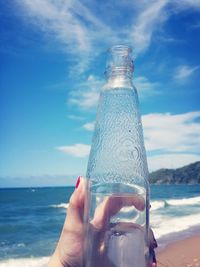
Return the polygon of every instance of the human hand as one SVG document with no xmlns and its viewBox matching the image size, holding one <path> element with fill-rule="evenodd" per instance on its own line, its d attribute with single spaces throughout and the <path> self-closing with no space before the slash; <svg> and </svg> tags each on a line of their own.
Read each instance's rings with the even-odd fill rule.
<svg viewBox="0 0 200 267">
<path fill-rule="evenodd" d="M 86 190 L 86 180 L 80 177 L 77 183 L 77 187 L 72 195 L 70 199 L 69 206 L 67 212 L 67 214 L 63 228 L 57 247 L 49 262 L 48 267 L 82 267 L 83 250 L 84 236 L 83 220 L 84 206 Z M 111 196 L 106 199 L 98 206 L 95 212 L 94 218 L 91 222 L 90 226 L 91 230 L 91 233 L 95 234 L 97 242 L 95 242 L 97 247 L 101 246 L 102 237 L 105 232 L 104 230 L 111 217 L 119 211 L 122 207 L 127 206 L 134 206 L 139 210 L 143 210 L 145 204 L 143 198 L 139 199 L 135 197 L 131 197 L 123 198 L 123 202 L 120 197 L 114 200 Z M 155 244 L 155 239 L 151 233 L 150 240 L 150 252 L 154 252 Z M 150 257 L 150 261 L 148 267 L 156 267 L 155 257 Z M 101 262 L 101 258 L 95 265 L 96 267 L 99 262 L 100 266 L 105 266 L 105 262 Z M 106 262 L 106 265 L 113 266 L 110 262 Z"/>
</svg>

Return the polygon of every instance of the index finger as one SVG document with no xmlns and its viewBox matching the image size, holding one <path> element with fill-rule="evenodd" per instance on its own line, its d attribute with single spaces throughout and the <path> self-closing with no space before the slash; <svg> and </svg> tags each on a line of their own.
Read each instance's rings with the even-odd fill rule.
<svg viewBox="0 0 200 267">
<path fill-rule="evenodd" d="M 108 197 L 96 208 L 93 220 L 92 219 L 91 224 L 97 229 L 102 229 L 109 222 L 110 218 L 116 214 L 124 207 L 128 207 L 133 206 L 137 209 L 141 211 L 143 211 L 145 207 L 145 201 L 143 197 L 138 195 L 126 196 L 116 196 L 112 195 Z"/>
</svg>

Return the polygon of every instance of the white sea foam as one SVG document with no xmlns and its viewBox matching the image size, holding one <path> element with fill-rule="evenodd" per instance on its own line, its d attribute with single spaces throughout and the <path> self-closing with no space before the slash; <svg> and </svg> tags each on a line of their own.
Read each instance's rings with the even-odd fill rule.
<svg viewBox="0 0 200 267">
<path fill-rule="evenodd" d="M 200 197 L 193 197 L 191 198 L 173 199 L 159 200 L 151 201 L 151 209 L 152 211 L 155 210 L 162 208 L 164 208 L 166 206 L 170 206 L 168 205 L 174 206 L 178 206 L 193 205 L 200 204 Z M 62 208 L 67 209 L 69 205 L 69 203 L 59 203 L 61 204 L 56 204 L 50 205 L 50 207 L 57 208 Z"/>
<path fill-rule="evenodd" d="M 56 204 L 50 205 L 50 207 L 57 208 L 62 208 L 67 209 L 69 205 L 69 203 L 59 203 L 61 204 Z"/>
<path fill-rule="evenodd" d="M 191 198 L 175 199 L 167 200 L 167 202 L 169 205 L 178 206 L 193 205 L 200 204 L 200 197 L 193 197 Z"/>
<path fill-rule="evenodd" d="M 152 211 L 155 210 L 162 208 L 166 205 L 166 201 L 161 200 L 159 201 L 151 201 L 151 209 Z"/>
<path fill-rule="evenodd" d="M 0 262 L 0 267 L 23 267 L 21 266 L 30 267 L 46 267 L 47 263 L 48 263 L 49 257 L 41 257 L 39 258 L 26 258 L 12 259 L 1 261 Z"/>
<path fill-rule="evenodd" d="M 191 227 L 195 226 L 200 225 L 200 215 L 198 214 L 192 214 L 190 215 L 178 217 L 173 217 L 161 215 L 155 215 L 151 217 L 151 225 L 157 239 L 165 235 L 169 235 L 168 234 L 180 232 L 188 229 Z"/>
<path fill-rule="evenodd" d="M 19 243 L 18 242 L 17 247 L 25 247 L 27 246 L 23 243 Z"/>
<path fill-rule="evenodd" d="M 155 210 L 166 207 L 167 206 L 183 206 L 192 205 L 196 205 L 200 204 L 200 197 L 194 197 L 190 198 L 174 199 L 159 200 L 151 202 L 151 209 L 152 211 Z"/>
<path fill-rule="evenodd" d="M 151 227 L 153 228 L 155 235 L 157 239 L 161 237 L 169 234 L 176 233 L 187 230 L 192 227 L 200 225 L 200 196 L 197 197 L 177 199 L 156 200 L 151 202 L 151 211 L 153 211 L 151 215 Z M 188 212 L 188 205 L 191 210 L 190 214 L 186 215 Z M 173 211 L 169 208 L 173 206 Z M 186 214 L 184 213 L 186 210 Z"/>
</svg>

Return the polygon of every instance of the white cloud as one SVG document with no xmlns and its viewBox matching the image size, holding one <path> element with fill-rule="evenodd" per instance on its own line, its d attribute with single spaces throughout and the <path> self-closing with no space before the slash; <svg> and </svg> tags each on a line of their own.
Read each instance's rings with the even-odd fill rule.
<svg viewBox="0 0 200 267">
<path fill-rule="evenodd" d="M 89 75 L 87 80 L 84 82 L 80 83 L 80 84 L 77 88 L 72 91 L 68 101 L 68 103 L 78 106 L 81 108 L 86 109 L 90 109 L 96 107 L 99 99 L 100 90 L 104 84 L 104 80 L 101 80 L 100 78 L 93 75 Z M 136 87 L 140 97 L 144 97 L 152 95 L 158 92 L 159 83 L 157 82 L 150 82 L 146 77 L 142 76 L 137 76 L 139 77 L 134 77 L 133 82 Z"/>
<path fill-rule="evenodd" d="M 155 30 L 157 30 L 162 23 L 166 20 L 168 16 L 165 12 L 165 8 L 169 1 L 165 0 L 157 0 L 159 1 L 154 1 L 146 2 L 146 4 L 142 5 L 141 4 L 142 8 L 140 11 L 136 20 L 133 25 L 131 36 L 133 38 L 133 42 L 136 53 L 142 52 L 148 48 L 151 42 L 152 36 Z"/>
<path fill-rule="evenodd" d="M 165 35 L 159 35 L 161 36 L 157 36 L 157 40 L 165 43 L 170 43 L 168 44 L 173 43 L 182 43 L 185 41 L 178 39 L 177 39 L 173 37 Z"/>
<path fill-rule="evenodd" d="M 37 0 L 31 1 L 27 0 L 17 1 L 25 10 L 30 19 L 32 18 L 32 22 L 33 22 L 39 26 L 41 30 L 47 32 L 52 35 L 68 47 L 70 45 L 74 44 L 74 48 L 78 51 L 86 51 L 89 47 L 89 43 L 87 31 L 83 25 L 80 27 L 79 19 L 73 14 L 74 11 L 76 15 L 75 6 L 72 2 L 74 1 L 65 1 L 61 0 L 55 1 L 42 0 L 44 1 Z M 70 51 L 73 47 L 71 45 Z M 76 1 L 73 2 L 76 3 Z"/>
<path fill-rule="evenodd" d="M 182 65 L 178 67 L 177 67 L 175 71 L 174 78 L 174 79 L 179 80 L 185 79 L 190 77 L 193 73 L 199 69 L 200 68 L 199 64 L 198 66 L 191 67 L 186 65 Z"/>
<path fill-rule="evenodd" d="M 78 88 L 77 88 L 72 91 L 68 101 L 68 103 L 78 106 L 85 109 L 89 109 L 95 107 L 97 104 L 99 97 L 99 92 L 103 84 L 103 81 L 99 78 L 95 76 L 91 75 L 89 75 L 87 80 L 86 81 L 79 84 Z"/>
<path fill-rule="evenodd" d="M 167 154 L 165 155 L 160 155 L 148 157 L 147 158 L 149 170 L 150 172 L 153 171 L 163 168 L 167 168 L 169 169 L 173 168 L 175 169 L 194 162 L 199 161 L 200 161 L 200 155 L 188 154 Z"/>
<path fill-rule="evenodd" d="M 136 87 L 138 92 L 141 97 L 149 95 L 148 96 L 151 94 L 154 94 L 155 93 L 157 88 L 159 87 L 159 83 L 157 82 L 151 82 L 145 77 L 143 76 L 133 77 L 133 82 L 135 86 Z"/>
<path fill-rule="evenodd" d="M 25 17 L 35 25 L 48 36 L 54 40 L 57 39 L 63 47 L 66 53 L 75 55 L 74 60 L 76 64 L 76 68 L 72 66 L 74 70 L 79 68 L 79 72 L 83 72 L 92 59 L 92 57 L 96 57 L 101 52 L 111 45 L 121 42 L 122 37 L 124 41 L 133 45 L 137 54 L 147 50 L 151 43 L 153 34 L 158 31 L 162 34 L 162 28 L 166 20 L 176 13 L 181 12 L 190 8 L 199 10 L 200 5 L 199 1 L 191 0 L 176 1 L 162 0 L 151 1 L 143 0 L 137 2 L 131 1 L 126 2 L 122 1 L 114 3 L 101 5 L 95 1 L 91 2 L 74 0 L 14 0 L 23 11 L 23 17 Z M 126 21 L 120 29 L 116 19 L 123 19 L 126 12 L 132 10 L 132 16 L 127 16 Z M 108 20 L 105 16 L 108 12 L 108 7 L 111 14 Z M 122 11 L 120 15 L 119 10 Z"/>
<path fill-rule="evenodd" d="M 174 3 L 174 5 L 178 7 L 180 10 L 185 9 L 189 10 L 187 9 L 191 8 L 196 10 L 194 11 L 200 10 L 200 1 L 198 0 L 186 0 L 178 1 L 180 0 L 175 0 Z"/>
<path fill-rule="evenodd" d="M 37 0 L 14 0 L 23 11 L 23 17 L 28 19 L 29 24 L 30 21 L 45 33 L 44 37 L 48 37 L 54 40 L 58 40 L 64 52 L 69 55 L 74 55 L 73 62 L 71 72 L 77 71 L 75 72 L 81 73 L 88 67 L 89 63 L 96 54 L 94 48 L 95 46 L 97 51 L 101 45 L 109 40 L 111 43 L 115 38 L 114 33 L 108 25 L 104 23 L 104 19 L 98 19 L 98 15 L 91 11 L 87 5 L 77 0 L 41 0 L 43 1 Z M 90 51 L 94 51 L 93 55 Z"/>
<path fill-rule="evenodd" d="M 93 90 L 84 92 L 80 95 L 76 97 L 70 98 L 69 101 L 71 104 L 74 104 L 82 108 L 86 108 L 86 109 L 94 107 L 97 104 L 99 96 L 99 93 L 92 89 Z"/>
<path fill-rule="evenodd" d="M 165 152 L 166 153 L 178 152 L 181 153 L 199 153 L 200 149 L 200 121 L 199 123 L 200 115 L 200 111 L 190 112 L 181 114 L 173 115 L 169 113 L 154 113 L 141 116 L 144 130 L 145 146 L 148 152 L 154 151 L 158 151 L 161 153 Z M 95 122 L 89 122 L 83 125 L 83 128 L 89 131 L 93 131 Z"/>
<path fill-rule="evenodd" d="M 83 128 L 89 131 L 93 131 L 94 130 L 95 122 L 87 122 L 89 123 L 85 123 L 83 126 Z"/>
<path fill-rule="evenodd" d="M 82 144 L 73 144 L 75 145 L 67 146 L 62 146 L 55 148 L 58 150 L 65 153 L 76 157 L 80 157 L 80 158 L 88 156 L 90 151 L 90 145 Z"/>
<path fill-rule="evenodd" d="M 199 153 L 200 149 L 200 121 L 199 123 L 200 115 L 200 110 L 195 112 L 191 112 L 180 114 L 173 115 L 169 113 L 155 113 L 144 115 L 142 117 L 142 121 L 144 132 L 145 146 L 148 152 L 155 151 L 161 153 L 165 152 L 166 153 Z M 83 128 L 89 131 L 93 131 L 95 122 L 84 123 Z"/>
<path fill-rule="evenodd" d="M 68 114 L 70 115 L 67 115 L 67 118 L 71 120 L 75 120 L 80 121 L 84 120 L 84 117 L 72 114 Z"/>
<path fill-rule="evenodd" d="M 199 153 L 200 149 L 200 121 L 199 123 L 200 115 L 200 110 L 195 112 L 190 112 L 181 114 L 173 115 L 169 113 L 155 113 L 144 115 L 142 116 L 142 120 L 144 131 L 145 146 L 147 151 L 150 152 L 155 151 L 160 154 L 165 153 Z M 84 123 L 83 128 L 89 131 L 93 131 L 95 122 Z"/>
<path fill-rule="evenodd" d="M 200 117 L 200 111 L 195 112 L 191 112 L 182 114 L 174 115 L 167 113 L 157 113 L 145 115 L 142 118 L 144 130 L 145 144 L 147 151 L 152 151 L 159 150 L 167 152 L 174 152 L 199 153 L 200 149 L 200 124 L 198 120 Z"/>
<path fill-rule="evenodd" d="M 148 163 L 150 171 L 156 170 L 162 168 L 176 168 L 181 167 L 188 164 L 196 161 L 200 161 L 200 121 L 199 123 L 200 115 L 200 110 L 195 112 L 191 112 L 175 115 L 168 113 L 161 113 L 149 114 L 142 116 L 142 120 L 143 124 L 144 132 L 145 145 L 147 150 L 148 158 Z M 74 144 L 76 145 L 56 147 L 60 151 L 72 155 L 76 157 L 83 157 L 88 156 L 90 150 L 90 146 L 85 144 Z M 94 122 L 90 122 L 83 125 L 86 130 L 92 131 L 94 128 Z M 153 151 L 155 155 L 150 155 Z"/>
</svg>

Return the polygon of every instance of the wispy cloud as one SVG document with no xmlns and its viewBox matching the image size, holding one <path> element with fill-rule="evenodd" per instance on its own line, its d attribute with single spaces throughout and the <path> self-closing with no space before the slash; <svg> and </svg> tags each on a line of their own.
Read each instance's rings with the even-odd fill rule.
<svg viewBox="0 0 200 267">
<path fill-rule="evenodd" d="M 154 32 L 168 17 L 168 15 L 164 12 L 165 8 L 169 1 L 165 0 L 160 0 L 151 2 L 146 1 L 146 4 L 142 5 L 142 9 L 140 11 L 136 20 L 133 25 L 132 29 L 132 33 L 131 35 L 133 39 L 133 42 L 135 47 L 136 53 L 142 52 L 148 48 L 151 42 L 152 36 Z"/>
<path fill-rule="evenodd" d="M 168 1 L 164 0 L 154 1 L 154 3 L 148 3 L 148 1 L 142 1 L 143 3 L 139 5 L 129 3 L 126 8 L 128 9 L 132 8 L 134 13 L 127 25 L 124 25 L 120 30 L 113 28 L 115 16 L 110 19 L 110 24 L 104 22 L 104 18 L 92 10 L 90 6 L 77 0 L 72 1 L 56 0 L 58 1 L 48 0 L 35 0 L 31 1 L 27 0 L 15 0 L 24 10 L 23 16 L 26 17 L 42 30 L 46 35 L 58 40 L 62 45 L 64 51 L 69 54 L 71 53 L 76 55 L 75 63 L 78 63 L 77 56 L 82 56 L 81 67 L 82 69 L 87 65 L 86 61 L 91 59 L 90 51 L 96 51 L 93 55 L 98 54 L 100 50 L 105 49 L 110 44 L 116 43 L 121 40 L 121 35 L 126 42 L 133 43 L 137 53 L 146 50 L 150 44 L 152 35 L 157 28 L 158 23 L 162 23 L 165 19 L 164 10 Z M 131 32 L 130 30 L 130 24 L 134 25 Z M 117 9 L 118 5 L 116 4 L 115 8 Z"/>
<path fill-rule="evenodd" d="M 137 76 L 139 77 L 134 77 L 133 82 L 136 87 L 138 92 L 141 98 L 142 97 L 143 97 L 155 94 L 157 91 L 158 93 L 159 83 L 157 82 L 150 82 L 147 77 L 141 76 Z"/>
<path fill-rule="evenodd" d="M 139 7 L 137 13 L 136 18 L 133 22 L 132 33 L 130 34 L 133 42 L 136 54 L 143 52 L 148 49 L 148 48 L 152 42 L 152 38 L 155 32 L 159 32 L 159 36 L 158 40 L 162 40 L 163 41 L 173 43 L 181 40 L 177 40 L 170 36 L 166 37 L 163 33 L 163 28 L 164 24 L 174 13 L 178 13 L 190 9 L 188 8 L 194 9 L 198 11 L 200 10 L 200 1 L 192 0 L 175 1 L 163 0 L 157 0 L 155 1 L 140 1 L 138 7 Z"/>
<path fill-rule="evenodd" d="M 115 35 L 109 25 L 105 24 L 103 20 L 98 18 L 97 14 L 94 14 L 88 6 L 77 0 L 72 1 L 56 0 L 58 1 L 50 0 L 35 0 L 31 1 L 27 0 L 14 0 L 24 12 L 22 17 L 26 18 L 39 28 L 40 30 L 44 32 L 46 37 L 52 38 L 53 40 L 57 39 L 65 53 L 69 55 L 74 55 L 73 60 L 76 66 L 72 71 L 75 69 L 79 72 L 83 72 L 88 65 L 92 57 L 96 55 L 95 51 L 92 56 L 90 51 L 94 51 L 94 46 L 98 52 L 100 46 L 108 40 L 110 41 L 115 40 Z"/>
<path fill-rule="evenodd" d="M 179 43 L 179 44 L 187 42 L 185 40 L 179 39 L 166 35 L 162 34 L 164 35 L 160 35 L 155 38 L 160 42 L 160 41 L 164 43 L 172 44 L 176 44 Z"/>
<path fill-rule="evenodd" d="M 72 91 L 68 100 L 68 103 L 71 104 L 75 105 L 83 109 L 90 109 L 96 107 L 98 102 L 100 90 L 104 84 L 104 80 L 103 80 L 98 77 L 91 75 L 90 75 L 86 81 L 81 83 Z M 140 97 L 144 97 L 153 95 L 158 92 L 159 87 L 159 83 L 157 82 L 153 82 L 149 81 L 147 77 L 141 76 L 137 76 L 139 77 L 134 77 L 133 81 L 135 85 L 140 96 Z"/>
<path fill-rule="evenodd" d="M 87 6 L 76 0 L 72 1 L 56 0 L 58 1 L 46 0 L 41 1 L 39 0 L 35 0 L 31 1 L 27 0 L 16 0 L 20 6 L 24 7 L 30 19 L 32 18 L 34 23 L 35 23 L 42 29 L 40 30 L 46 31 L 51 34 L 58 39 L 67 46 L 66 49 L 70 49 L 71 52 L 84 52 L 82 53 L 89 52 L 96 38 L 99 39 L 102 35 L 102 31 L 104 32 L 105 36 L 112 33 L 109 27 L 100 20 L 92 13 Z"/>
<path fill-rule="evenodd" d="M 95 89 L 91 89 L 91 91 L 87 91 L 82 93 L 81 95 L 77 96 L 75 96 L 69 99 L 69 101 L 70 103 L 78 106 L 82 108 L 87 108 L 85 109 L 91 108 L 95 106 L 96 106 L 97 102 L 98 102 L 99 94 Z"/>
<path fill-rule="evenodd" d="M 190 153 L 199 153 L 200 149 L 200 125 L 199 121 L 200 115 L 200 111 L 195 112 L 191 112 L 182 114 L 174 115 L 167 113 L 157 113 L 145 115 L 142 118 L 144 130 L 145 143 L 147 151 L 159 151 L 167 153 L 171 152 Z"/>
<path fill-rule="evenodd" d="M 191 8 L 196 10 L 196 11 L 200 10 L 200 1 L 198 0 L 184 0 L 180 1 L 176 0 L 175 2 L 174 0 L 174 5 L 178 7 L 182 10 L 182 9 L 186 9 Z"/>
<path fill-rule="evenodd" d="M 73 144 L 75 145 L 63 146 L 57 147 L 56 149 L 62 152 L 76 157 L 80 157 L 80 158 L 88 156 L 90 151 L 90 145 L 82 144 Z"/>
<path fill-rule="evenodd" d="M 75 120 L 80 121 L 84 120 L 84 117 L 76 115 L 70 114 L 66 116 L 68 117 L 67 118 L 71 120 Z"/>
<path fill-rule="evenodd" d="M 200 68 L 200 65 L 192 67 L 187 65 L 180 65 L 182 66 L 178 66 L 175 71 L 174 75 L 174 79 L 177 80 L 181 80 L 189 78 L 192 74 Z"/>
<path fill-rule="evenodd" d="M 163 0 L 151 1 L 142 0 L 136 3 L 129 1 L 126 4 L 121 2 L 112 4 L 112 15 L 105 23 L 105 17 L 101 14 L 107 14 L 109 5 L 101 5 L 101 12 L 98 7 L 99 3 L 90 3 L 86 1 L 82 2 L 77 0 L 70 1 L 60 0 L 55 1 L 53 0 L 15 0 L 19 7 L 24 11 L 22 15 L 35 25 L 49 37 L 60 42 L 65 53 L 74 55 L 74 63 L 79 65 L 79 71 L 83 72 L 91 60 L 103 50 L 105 50 L 109 45 L 120 42 L 122 39 L 133 45 L 137 54 L 146 51 L 150 45 L 152 41 L 154 33 L 159 32 L 161 36 L 164 24 L 173 14 L 189 8 L 193 8 L 200 9 L 199 1 L 192 0 L 176 1 Z M 131 9 L 133 16 L 127 16 L 126 21 L 120 29 L 116 25 L 116 17 L 124 20 L 124 14 Z M 171 42 L 172 39 L 169 35 L 168 38 Z M 119 13 L 119 7 L 122 12 L 122 14 Z"/>
<path fill-rule="evenodd" d="M 99 93 L 100 89 L 102 86 L 104 81 L 97 77 L 93 75 L 89 75 L 89 76 L 86 81 L 80 83 L 77 88 L 73 88 L 75 89 L 71 92 L 68 102 L 70 104 L 72 104 L 84 109 L 88 109 L 92 108 L 96 106 L 99 98 Z"/>
<path fill-rule="evenodd" d="M 87 122 L 89 123 L 85 123 L 83 126 L 84 129 L 88 131 L 93 131 L 94 130 L 95 122 Z"/>
</svg>

